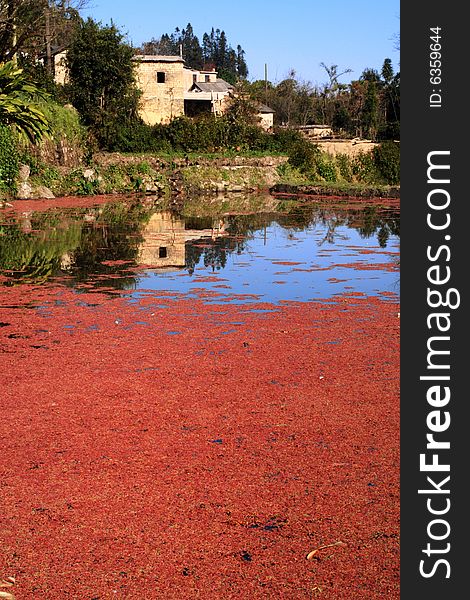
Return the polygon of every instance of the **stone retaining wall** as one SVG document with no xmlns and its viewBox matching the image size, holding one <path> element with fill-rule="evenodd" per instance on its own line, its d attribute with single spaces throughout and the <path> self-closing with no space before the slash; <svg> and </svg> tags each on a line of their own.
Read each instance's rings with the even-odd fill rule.
<svg viewBox="0 0 470 600">
<path fill-rule="evenodd" d="M 317 141 L 315 142 L 321 150 L 333 156 L 340 154 L 344 154 L 350 157 L 356 156 L 360 153 L 367 153 L 380 144 L 366 140 L 361 140 L 353 139 L 351 140 L 339 140 Z"/>
</svg>

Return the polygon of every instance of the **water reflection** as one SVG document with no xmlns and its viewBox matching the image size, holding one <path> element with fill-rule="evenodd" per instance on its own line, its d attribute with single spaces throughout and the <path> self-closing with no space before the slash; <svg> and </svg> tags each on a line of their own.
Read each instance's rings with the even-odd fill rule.
<svg viewBox="0 0 470 600">
<path fill-rule="evenodd" d="M 205 238 L 209 238 L 213 241 L 222 236 L 227 236 L 223 219 L 212 219 L 194 228 L 180 216 L 167 211 L 154 213 L 142 230 L 142 236 L 143 240 L 139 246 L 139 251 L 136 263 L 163 270 L 173 270 L 183 268 L 187 265 L 186 248 L 192 248 L 192 242 Z"/>
<path fill-rule="evenodd" d="M 370 205 L 337 206 L 283 201 L 274 212 L 272 197 L 268 206 L 270 212 L 248 212 L 232 215 L 225 204 L 223 213 L 209 206 L 185 207 L 186 215 L 158 208 L 152 201 L 125 200 L 93 207 L 21 213 L 4 212 L 0 228 L 0 285 L 15 285 L 24 282 L 42 283 L 51 280 L 79 289 L 83 286 L 111 290 L 166 290 L 190 293 L 196 285 L 220 294 L 224 288 L 235 294 L 251 293 L 273 301 L 288 299 L 308 299 L 322 293 L 329 295 L 340 288 L 373 293 L 391 289 L 390 267 L 397 258 L 399 233 L 399 213 L 397 209 Z M 203 281 L 218 272 L 224 280 Z M 343 287 L 337 285 L 348 270 Z M 278 289 L 281 284 L 287 284 L 282 292 Z"/>
</svg>

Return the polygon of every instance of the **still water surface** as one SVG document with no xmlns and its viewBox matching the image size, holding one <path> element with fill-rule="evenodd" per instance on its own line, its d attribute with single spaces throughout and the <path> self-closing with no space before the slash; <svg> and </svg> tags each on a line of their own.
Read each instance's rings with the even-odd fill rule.
<svg viewBox="0 0 470 600">
<path fill-rule="evenodd" d="M 354 203 L 332 205 L 283 201 L 276 210 L 244 214 L 230 214 L 230 210 L 201 215 L 203 211 L 187 210 L 185 214 L 160 209 L 154 202 L 124 199 L 86 208 L 51 209 L 47 211 L 5 212 L 0 217 L 0 284 L 9 286 L 24 283 L 46 284 L 50 282 L 75 289 L 128 293 L 132 299 L 147 293 L 183 294 L 188 297 L 203 294 L 207 301 L 268 302 L 323 300 L 344 293 L 383 294 L 396 299 L 399 292 L 399 209 L 374 204 Z"/>
</svg>

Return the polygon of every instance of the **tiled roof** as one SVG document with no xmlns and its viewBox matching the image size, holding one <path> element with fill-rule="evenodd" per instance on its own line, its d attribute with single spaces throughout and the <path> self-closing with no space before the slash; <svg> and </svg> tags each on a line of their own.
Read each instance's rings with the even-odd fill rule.
<svg viewBox="0 0 470 600">
<path fill-rule="evenodd" d="M 261 103 L 259 103 L 255 106 L 257 106 L 258 112 L 263 113 L 274 113 L 275 111 L 273 109 L 266 105 Z"/>
<path fill-rule="evenodd" d="M 214 82 L 195 82 L 191 88 L 191 91 L 198 89 L 202 92 L 217 92 L 221 93 L 228 92 L 233 90 L 233 86 L 224 80 L 222 79 L 218 79 Z"/>
</svg>

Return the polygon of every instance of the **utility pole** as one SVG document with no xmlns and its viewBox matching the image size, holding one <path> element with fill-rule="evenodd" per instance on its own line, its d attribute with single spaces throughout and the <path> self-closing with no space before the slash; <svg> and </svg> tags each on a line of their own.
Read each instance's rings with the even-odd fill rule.
<svg viewBox="0 0 470 600">
<path fill-rule="evenodd" d="M 268 105 L 268 66 L 266 62 L 265 65 L 265 104 Z"/>
</svg>

